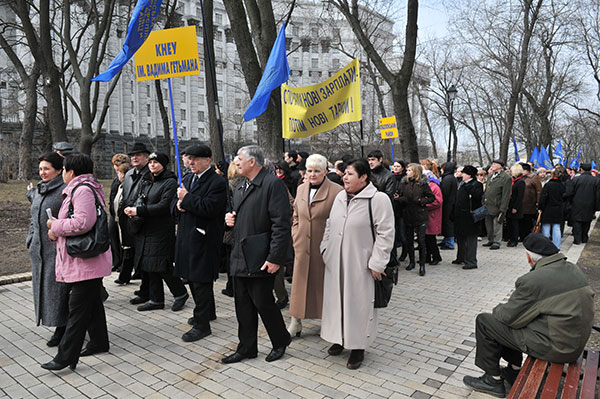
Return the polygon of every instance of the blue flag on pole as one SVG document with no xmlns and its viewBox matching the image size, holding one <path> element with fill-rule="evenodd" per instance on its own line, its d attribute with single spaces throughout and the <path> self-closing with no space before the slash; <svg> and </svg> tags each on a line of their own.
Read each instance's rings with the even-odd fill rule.
<svg viewBox="0 0 600 399">
<path fill-rule="evenodd" d="M 581 154 L 581 149 L 579 148 L 578 154 L 576 159 L 574 159 L 570 162 L 569 167 L 574 168 L 579 168 L 580 164 L 579 161 Z"/>
<path fill-rule="evenodd" d="M 553 165 L 546 148 L 542 146 L 538 156 L 538 167 L 543 167 L 547 169 L 553 169 Z"/>
<path fill-rule="evenodd" d="M 535 146 L 531 156 L 530 155 L 529 162 L 533 162 L 535 167 L 538 167 L 538 161 L 539 151 L 537 146 Z"/>
<path fill-rule="evenodd" d="M 515 162 L 519 162 L 520 160 L 519 153 L 518 155 L 517 145 L 515 137 L 513 137 L 513 141 L 515 157 Z"/>
<path fill-rule="evenodd" d="M 120 72 L 123 67 L 141 46 L 150 34 L 159 12 L 162 0 L 138 0 L 129 23 L 126 37 L 122 49 L 113 60 L 106 71 L 91 79 L 93 81 L 101 81 L 105 82 L 109 81 Z"/>
<path fill-rule="evenodd" d="M 596 170 L 597 168 L 597 166 L 595 162 L 593 161 L 591 162 L 592 168 L 592 169 Z"/>
<path fill-rule="evenodd" d="M 282 84 L 287 82 L 290 72 L 286 54 L 285 24 L 283 24 L 275 41 L 261 79 L 260 82 L 248 107 L 244 114 L 244 120 L 249 121 L 261 115 L 267 108 L 271 92 Z"/>
<path fill-rule="evenodd" d="M 561 140 L 559 140 L 559 142 L 556 148 L 555 147 L 554 155 L 559 158 L 559 160 L 560 164 L 564 166 L 564 157 Z"/>
</svg>

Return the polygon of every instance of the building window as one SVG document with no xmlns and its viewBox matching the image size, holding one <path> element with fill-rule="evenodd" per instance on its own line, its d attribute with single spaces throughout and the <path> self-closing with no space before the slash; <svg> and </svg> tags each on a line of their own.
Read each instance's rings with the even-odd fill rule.
<svg viewBox="0 0 600 399">
<path fill-rule="evenodd" d="M 330 44 L 329 40 L 325 40 L 321 41 L 321 52 L 324 53 L 329 53 L 330 45 Z"/>
<path fill-rule="evenodd" d="M 204 122 L 204 120 L 205 116 L 204 111 L 198 111 L 198 121 L 200 122 Z"/>
<path fill-rule="evenodd" d="M 222 47 L 218 46 L 215 46 L 215 57 L 223 58 L 223 51 Z"/>
<path fill-rule="evenodd" d="M 186 137 L 187 133 L 186 127 L 185 126 L 181 126 L 181 135 L 182 137 Z"/>
<path fill-rule="evenodd" d="M 201 9 L 200 7 L 196 7 L 196 16 L 201 16 L 202 14 Z"/>
<path fill-rule="evenodd" d="M 199 101 L 199 105 L 204 105 L 205 101 L 205 99 L 203 95 L 202 95 L 198 97 Z"/>
<path fill-rule="evenodd" d="M 218 13 L 215 13 L 215 23 L 220 25 L 221 23 L 222 25 L 222 14 Z"/>
<path fill-rule="evenodd" d="M 147 85 L 146 88 L 146 94 L 148 98 L 149 98 L 151 94 L 150 89 L 150 85 Z"/>
<path fill-rule="evenodd" d="M 151 124 L 149 122 L 147 125 L 147 132 L 150 137 L 152 130 L 151 128 Z"/>
<path fill-rule="evenodd" d="M 301 40 L 302 51 L 304 52 L 308 52 L 310 49 L 310 39 L 305 38 Z"/>
<path fill-rule="evenodd" d="M 337 69 L 336 70 L 340 68 L 340 60 L 336 58 L 332 60 L 332 65 L 333 69 Z"/>
<path fill-rule="evenodd" d="M 181 98 L 181 102 L 184 103 L 186 103 L 186 93 L 185 91 L 181 91 L 180 94 Z"/>
<path fill-rule="evenodd" d="M 289 51 L 290 51 L 292 43 L 292 38 L 288 38 L 290 37 L 286 38 L 286 50 Z"/>
<path fill-rule="evenodd" d="M 131 83 L 130 88 L 131 86 L 131 91 L 133 94 L 134 90 L 134 81 L 129 82 Z"/>
<path fill-rule="evenodd" d="M 199 128 L 198 130 L 199 136 L 200 138 L 204 138 L 205 130 L 204 128 Z"/>
<path fill-rule="evenodd" d="M 199 79 L 199 86 L 200 88 L 204 88 L 205 87 L 204 83 L 204 79 L 205 78 L 201 77 Z"/>
<path fill-rule="evenodd" d="M 340 38 L 340 29 L 338 28 L 334 28 L 333 31 L 333 35 L 335 39 Z"/>
<path fill-rule="evenodd" d="M 179 110 L 181 111 L 181 120 L 184 121 L 186 120 L 186 110 L 184 109 Z"/>
<path fill-rule="evenodd" d="M 147 112 L 147 116 L 151 116 L 151 105 L 149 104 L 146 105 Z"/>
<path fill-rule="evenodd" d="M 111 144 L 112 154 L 116 154 L 116 145 L 115 141 L 111 141 Z"/>
<path fill-rule="evenodd" d="M 135 101 L 131 101 L 131 105 L 132 113 L 133 113 L 135 109 L 134 102 Z"/>
<path fill-rule="evenodd" d="M 319 58 L 312 58 L 311 61 L 311 67 L 314 68 L 318 68 L 319 66 Z"/>
<path fill-rule="evenodd" d="M 217 41 L 222 41 L 222 31 L 218 30 L 215 30 L 214 33 L 214 39 Z"/>
<path fill-rule="evenodd" d="M 135 134 L 135 123 L 133 120 L 131 123 L 131 128 L 132 134 Z"/>
<path fill-rule="evenodd" d="M 222 90 L 222 87 L 223 85 L 221 80 L 217 80 L 217 90 L 220 91 Z"/>
<path fill-rule="evenodd" d="M 292 35 L 297 36 L 301 35 L 300 34 L 300 28 L 297 26 L 293 26 L 292 31 Z"/>
<path fill-rule="evenodd" d="M 318 27 L 314 26 L 312 27 L 311 28 L 311 37 L 316 38 L 317 38 L 319 34 Z"/>
<path fill-rule="evenodd" d="M 238 98 L 236 98 L 235 101 L 235 108 L 237 109 L 241 109 L 242 107 L 242 100 Z"/>
</svg>

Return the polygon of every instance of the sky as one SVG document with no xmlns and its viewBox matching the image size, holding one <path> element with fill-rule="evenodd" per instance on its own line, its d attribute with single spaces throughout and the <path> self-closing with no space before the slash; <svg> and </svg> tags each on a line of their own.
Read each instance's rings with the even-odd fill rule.
<svg viewBox="0 0 600 399">
<path fill-rule="evenodd" d="M 445 11 L 444 1 L 440 0 L 424 0 L 419 2 L 418 21 L 419 33 L 421 37 L 427 38 L 431 38 L 435 37 L 439 38 L 445 36 L 447 32 L 448 17 Z"/>
</svg>

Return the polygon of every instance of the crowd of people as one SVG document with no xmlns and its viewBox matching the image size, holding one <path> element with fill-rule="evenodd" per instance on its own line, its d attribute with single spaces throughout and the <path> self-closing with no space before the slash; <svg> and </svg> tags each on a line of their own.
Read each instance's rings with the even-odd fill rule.
<svg viewBox="0 0 600 399">
<path fill-rule="evenodd" d="M 518 246 L 539 223 L 541 232 L 560 250 L 565 224 L 573 225 L 574 245 L 587 242 L 590 223 L 600 205 L 600 180 L 591 174 L 588 163 L 577 171 L 557 165 L 551 172 L 519 162 L 508 168 L 503 160 L 494 160 L 487 169 L 447 162 L 440 165 L 426 158 L 419 163 L 387 162 L 380 150 L 371 151 L 366 159 L 346 155 L 331 163 L 322 155 L 291 151 L 275 162 L 267 161 L 260 146 L 243 146 L 231 162 L 212 163 L 212 151 L 206 144 L 194 144 L 182 151 L 182 184 L 169 169 L 169 155 L 149 150 L 143 143 L 135 143 L 128 154 L 115 154 L 112 159 L 116 176 L 112 182 L 107 205 L 111 249 L 91 258 L 72 256 L 65 250 L 66 238 L 90 232 L 99 215 L 93 203 L 105 201 L 102 186 L 94 179 L 92 158 L 76 152 L 66 143 L 56 143 L 54 152 L 39 157 L 40 182 L 26 193 L 31 202 L 31 227 L 27 242 L 32 262 L 36 323 L 56 328 L 47 346 L 58 346 L 58 355 L 42 367 L 53 370 L 76 366 L 79 358 L 110 350 L 103 303 L 107 295 L 101 280 L 113 271 L 120 272 L 115 282 L 122 286 L 140 278 L 140 287 L 130 301 L 141 313 L 165 308 L 164 281 L 173 297 L 171 311 L 182 311 L 191 294 L 194 304 L 189 330 L 181 338 L 188 343 L 212 334 L 210 323 L 217 318 L 213 284 L 220 272 L 228 274 L 223 294 L 234 298 L 239 342 L 235 352 L 223 358 L 222 363 L 233 363 L 258 356 L 258 316 L 262 319 L 272 345 L 266 361 L 281 359 L 293 337 L 301 337 L 303 319 L 321 319 L 321 337 L 332 344 L 327 353 L 333 357 L 349 349 L 348 369 L 360 368 L 366 348 L 376 339 L 378 309 L 374 307 L 374 280 L 380 280 L 391 259 L 406 262 L 405 269 L 426 276 L 426 265 L 440 265 L 443 254 L 457 252 L 451 263 L 468 270 L 477 268 L 478 241 L 487 238 L 483 246 L 497 251 L 505 240 L 508 247 Z M 281 311 L 289 304 L 290 325 L 286 327 Z M 473 216 L 485 207 L 485 216 L 479 221 Z M 286 276 L 291 283 L 291 297 L 285 286 Z M 91 339 L 82 349 L 86 330 Z"/>
</svg>

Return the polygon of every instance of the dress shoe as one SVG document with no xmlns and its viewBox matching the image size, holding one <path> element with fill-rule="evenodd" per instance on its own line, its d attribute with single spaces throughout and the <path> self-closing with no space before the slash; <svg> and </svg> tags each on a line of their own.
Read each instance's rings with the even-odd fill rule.
<svg viewBox="0 0 600 399">
<path fill-rule="evenodd" d="M 186 292 L 185 294 L 177 298 L 175 298 L 175 300 L 171 308 L 172 311 L 178 311 L 182 310 L 185 305 L 186 302 L 190 295 Z"/>
<path fill-rule="evenodd" d="M 285 353 L 287 346 L 289 346 L 291 342 L 291 336 L 287 344 L 281 347 L 275 348 L 272 349 L 265 359 L 268 362 L 272 362 L 277 360 L 281 358 Z"/>
<path fill-rule="evenodd" d="M 137 310 L 140 311 L 148 311 L 153 310 L 164 309 L 164 303 L 156 303 L 149 301 L 144 304 L 138 307 Z"/>
<path fill-rule="evenodd" d="M 296 318 L 292 316 L 290 325 L 287 329 L 291 337 L 292 336 L 300 337 L 302 329 L 302 324 L 301 319 Z"/>
<path fill-rule="evenodd" d="M 139 296 L 137 296 L 130 300 L 130 304 L 136 305 L 137 304 L 142 304 L 148 302 L 148 298 L 143 297 Z"/>
<path fill-rule="evenodd" d="M 483 376 L 479 377 L 465 376 L 463 379 L 463 383 L 476 391 L 486 393 L 497 397 L 504 398 L 506 394 L 504 383 L 502 379 L 497 380 L 488 374 L 484 374 Z"/>
<path fill-rule="evenodd" d="M 442 250 L 452 250 L 455 248 L 451 247 L 444 245 L 440 245 L 439 249 Z"/>
<path fill-rule="evenodd" d="M 47 341 L 47 346 L 50 347 L 55 347 L 59 345 L 62 338 L 63 337 L 57 337 L 53 335 L 49 341 Z"/>
<path fill-rule="evenodd" d="M 476 265 L 465 265 L 461 268 L 465 270 L 477 269 L 479 267 Z"/>
<path fill-rule="evenodd" d="M 182 340 L 185 342 L 192 342 L 197 341 L 211 334 L 211 332 L 210 328 L 207 330 L 201 330 L 197 328 L 194 325 L 194 327 L 184 334 L 182 336 Z"/>
<path fill-rule="evenodd" d="M 507 247 L 516 247 L 518 244 L 518 242 L 516 241 L 509 241 L 507 245 Z"/>
<path fill-rule="evenodd" d="M 358 369 L 362 363 L 364 359 L 364 350 L 352 350 L 349 358 L 347 364 L 347 368 L 350 369 L 355 370 L 353 369 Z"/>
<path fill-rule="evenodd" d="M 496 243 L 492 244 L 494 245 L 491 245 L 489 249 L 492 250 L 496 250 L 500 249 L 500 245 Z"/>
<path fill-rule="evenodd" d="M 233 297 L 234 295 L 233 291 L 231 289 L 227 290 L 229 289 L 222 289 L 221 292 L 224 295 L 229 297 Z"/>
<path fill-rule="evenodd" d="M 338 344 L 333 344 L 328 350 L 328 354 L 332 356 L 336 356 L 340 354 L 341 354 L 344 349 L 342 345 Z"/>
<path fill-rule="evenodd" d="M 425 265 L 423 264 L 421 264 L 419 268 L 419 276 L 424 276 L 426 274 L 425 269 Z"/>
<path fill-rule="evenodd" d="M 428 263 L 431 265 L 437 265 L 441 263 L 441 260 L 436 260 Z"/>
<path fill-rule="evenodd" d="M 450 263 L 457 265 L 465 264 L 463 263 L 465 262 L 457 259 L 455 260 L 454 260 Z"/>
<path fill-rule="evenodd" d="M 245 355 L 238 352 L 236 352 L 231 355 L 225 357 L 220 361 L 225 364 L 230 364 L 239 362 L 245 359 L 250 359 L 255 358 L 258 356 L 256 354 L 252 355 Z"/>
<path fill-rule="evenodd" d="M 90 348 L 86 347 L 82 349 L 80 353 L 80 357 L 92 356 L 93 355 L 101 353 L 105 353 L 108 352 L 108 349 L 104 350 L 94 350 Z"/>
<path fill-rule="evenodd" d="M 194 317 L 191 317 L 187 320 L 187 324 L 193 326 L 195 326 L 197 324 Z"/>
<path fill-rule="evenodd" d="M 582 243 L 579 241 L 574 241 L 573 244 L 575 245 L 579 245 Z"/>
<path fill-rule="evenodd" d="M 118 278 L 114 281 L 117 285 L 125 285 L 130 283 L 128 281 L 124 281 Z"/>
<path fill-rule="evenodd" d="M 484 247 L 491 247 L 494 243 L 489 241 L 488 242 L 483 244 Z"/>
<path fill-rule="evenodd" d="M 411 270 L 415 268 L 415 263 L 409 263 L 408 267 L 407 265 L 405 269 L 406 270 Z"/>
<path fill-rule="evenodd" d="M 56 371 L 61 370 L 69 366 L 70 369 L 74 371 L 76 368 L 77 362 L 70 364 L 61 364 L 53 360 L 49 362 L 42 364 L 41 367 L 48 370 Z"/>
<path fill-rule="evenodd" d="M 289 300 L 288 298 L 284 298 L 286 299 L 276 301 L 276 306 L 280 309 L 284 309 L 288 304 Z"/>
<path fill-rule="evenodd" d="M 131 276 L 131 280 L 137 280 L 141 279 L 141 273 L 137 272 L 136 272 Z"/>
<path fill-rule="evenodd" d="M 500 374 L 503 379 L 510 385 L 513 385 L 521 369 L 517 370 L 515 370 L 510 364 L 506 367 L 502 367 L 500 370 Z"/>
</svg>

